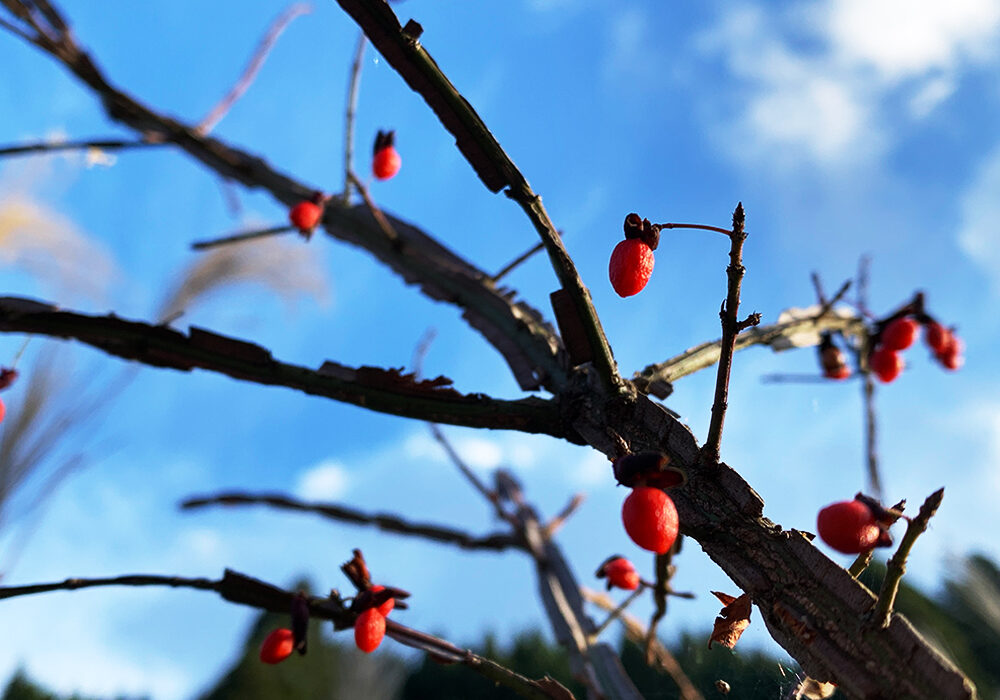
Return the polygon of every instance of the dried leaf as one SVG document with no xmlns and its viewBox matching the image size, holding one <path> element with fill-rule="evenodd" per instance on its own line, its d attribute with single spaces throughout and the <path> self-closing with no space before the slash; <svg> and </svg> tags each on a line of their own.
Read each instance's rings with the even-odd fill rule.
<svg viewBox="0 0 1000 700">
<path fill-rule="evenodd" d="M 710 649 L 714 641 L 732 649 L 735 645 L 750 623 L 751 603 L 748 593 L 737 597 L 714 591 L 712 592 L 724 605 L 714 623 L 714 628 L 708 644 Z"/>
<path fill-rule="evenodd" d="M 811 678 L 806 678 L 799 687 L 798 691 L 795 697 L 799 700 L 825 700 L 833 696 L 836 691 L 836 685 L 817 681 Z"/>
</svg>

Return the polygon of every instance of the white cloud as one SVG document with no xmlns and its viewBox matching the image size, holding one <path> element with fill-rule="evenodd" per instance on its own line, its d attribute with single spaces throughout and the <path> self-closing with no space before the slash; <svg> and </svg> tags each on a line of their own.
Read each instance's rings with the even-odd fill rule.
<svg viewBox="0 0 1000 700">
<path fill-rule="evenodd" d="M 334 460 L 326 460 L 302 473 L 299 477 L 295 489 L 296 495 L 305 500 L 335 500 L 341 498 L 349 488 L 349 477 L 345 468 L 338 462 Z"/>
<path fill-rule="evenodd" d="M 994 47 L 1000 33 L 1000 4 L 992 0 L 960 0 L 956 2 L 838 0 L 821 8 L 801 3 L 779 10 L 764 4 L 728 5 L 716 25 L 697 39 L 696 45 L 704 54 L 721 56 L 736 86 L 725 91 L 734 102 L 719 108 L 715 127 L 725 148 L 738 157 L 765 158 L 772 162 L 777 149 L 784 160 L 803 165 L 836 165 L 845 161 L 859 162 L 880 154 L 888 144 L 892 98 L 901 98 L 911 119 L 922 119 L 955 92 L 963 69 L 994 59 Z"/>
<path fill-rule="evenodd" d="M 963 58 L 980 59 L 989 53 L 1000 23 L 1000 5 L 994 0 L 950 0 L 946 3 L 935 0 L 839 0 L 830 6 L 827 31 L 834 50 L 849 61 L 873 68 L 887 81 L 922 75 L 932 70 L 953 68 Z"/>
<path fill-rule="evenodd" d="M 1000 217 L 1000 146 L 999 144 L 983 162 L 961 199 L 961 224 L 957 240 L 962 250 L 991 277 L 994 292 L 1000 292 L 1000 270 L 996 265 L 996 252 L 1000 245 L 1000 230 L 997 226 Z"/>
</svg>

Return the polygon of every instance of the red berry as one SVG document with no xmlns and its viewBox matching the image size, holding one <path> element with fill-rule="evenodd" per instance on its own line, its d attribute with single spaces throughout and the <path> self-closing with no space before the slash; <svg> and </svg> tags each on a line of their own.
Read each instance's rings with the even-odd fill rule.
<svg viewBox="0 0 1000 700">
<path fill-rule="evenodd" d="M 379 646 L 385 634 L 385 616 L 375 607 L 362 612 L 357 618 L 354 627 L 354 634 L 357 647 L 365 653 L 371 653 Z"/>
<path fill-rule="evenodd" d="M 609 585 L 628 590 L 635 590 L 639 585 L 640 578 L 633 565 L 629 560 L 619 557 L 608 562 L 604 567 L 604 571 L 608 578 Z"/>
<path fill-rule="evenodd" d="M 1 399 L 0 402 L 0 422 L 2 422 L 5 416 L 6 410 L 5 404 Z"/>
<path fill-rule="evenodd" d="M 624 502 L 622 512 L 623 523 L 627 533 L 639 547 L 663 555 L 670 549 L 678 534 L 678 517 L 676 509 L 670 497 L 660 489 L 645 486 L 634 488 Z"/>
<path fill-rule="evenodd" d="M 889 323 L 883 331 L 881 337 L 881 343 L 882 347 L 888 350 L 904 350 L 912 345 L 916 337 L 919 325 L 915 320 L 907 317 L 898 318 Z"/>
<path fill-rule="evenodd" d="M 961 368 L 964 363 L 964 358 L 961 353 L 961 348 L 958 343 L 954 343 L 941 352 L 936 355 L 937 358 L 945 368 L 953 371 Z M 2 413 L 0 413 L 0 420 L 2 420 Z"/>
<path fill-rule="evenodd" d="M 952 335 L 951 331 L 947 329 L 939 323 L 933 321 L 926 324 L 926 331 L 925 340 L 928 346 L 933 352 L 938 353 L 943 352 L 950 341 Z"/>
<path fill-rule="evenodd" d="M 395 598 L 390 598 L 376 608 L 384 617 L 387 617 L 394 607 L 395 603 Z M 370 588 L 370 593 L 374 594 L 385 590 L 385 587 L 381 585 L 375 585 Z"/>
<path fill-rule="evenodd" d="M 262 644 L 260 651 L 260 660 L 265 663 L 272 664 L 276 664 L 282 661 L 292 654 L 294 647 L 293 633 L 290 629 L 282 628 L 278 628 L 273 631 L 267 636 Z"/>
<path fill-rule="evenodd" d="M 654 257 L 653 252 L 647 244 L 638 238 L 622 240 L 615 248 L 611 256 L 609 266 L 609 275 L 612 286 L 619 296 L 626 297 L 634 295 L 641 291 L 649 280 L 654 264 Z"/>
<path fill-rule="evenodd" d="M 322 217 L 323 211 L 323 207 L 311 201 L 302 201 L 293 206 L 289 213 L 290 222 L 302 233 L 309 233 L 318 225 Z"/>
<path fill-rule="evenodd" d="M 373 172 L 375 177 L 380 180 L 385 180 L 391 178 L 397 174 L 401 166 L 401 158 L 394 146 L 390 145 L 380 149 L 374 154 L 373 163 Z"/>
<path fill-rule="evenodd" d="M 824 371 L 824 376 L 830 379 L 839 380 L 843 380 L 849 378 L 851 375 L 851 369 L 845 363 L 836 367 Z"/>
<path fill-rule="evenodd" d="M 905 365 L 905 362 L 900 354 L 892 350 L 880 347 L 873 352 L 869 359 L 869 364 L 871 369 L 882 382 L 887 383 L 894 381 L 902 371 Z"/>
<path fill-rule="evenodd" d="M 871 509 L 861 501 L 851 500 L 832 504 L 820 510 L 817 520 L 817 527 L 819 535 L 825 543 L 837 551 L 847 554 L 857 554 L 872 548 L 879 539 L 880 531 Z"/>
</svg>

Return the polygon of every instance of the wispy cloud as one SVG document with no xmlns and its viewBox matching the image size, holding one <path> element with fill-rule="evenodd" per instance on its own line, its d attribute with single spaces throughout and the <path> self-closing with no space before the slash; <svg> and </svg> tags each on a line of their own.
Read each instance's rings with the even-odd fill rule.
<svg viewBox="0 0 1000 700">
<path fill-rule="evenodd" d="M 296 495 L 304 500 L 315 501 L 330 501 L 339 499 L 348 491 L 350 483 L 348 472 L 342 464 L 335 460 L 326 460 L 304 471 L 299 477 L 295 489 Z"/>
<path fill-rule="evenodd" d="M 996 264 L 996 252 L 1000 246 L 1000 229 L 996 226 L 1000 218 L 1000 148 L 999 144 L 983 161 L 961 199 L 961 223 L 958 236 L 958 241 L 961 248 L 983 271 L 991 279 L 991 286 L 995 294 L 1000 292 L 1000 271 Z"/>
</svg>

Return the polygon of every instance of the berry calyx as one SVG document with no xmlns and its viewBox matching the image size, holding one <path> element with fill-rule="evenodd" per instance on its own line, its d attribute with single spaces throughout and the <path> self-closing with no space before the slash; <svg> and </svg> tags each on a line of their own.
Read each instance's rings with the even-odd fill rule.
<svg viewBox="0 0 1000 700">
<path fill-rule="evenodd" d="M 12 385 L 19 375 L 17 369 L 4 367 L 0 369 L 0 390 L 5 389 Z"/>
<path fill-rule="evenodd" d="M 376 136 L 373 152 L 373 162 L 372 167 L 374 176 L 381 181 L 391 178 L 397 174 L 401 166 L 401 158 L 394 145 L 394 131 L 383 131 L 379 130 Z"/>
<path fill-rule="evenodd" d="M 273 631 L 267 636 L 262 644 L 260 651 L 260 660 L 265 663 L 272 664 L 276 664 L 282 661 L 292 654 L 294 647 L 293 633 L 290 629 L 284 628 L 278 628 Z"/>
<path fill-rule="evenodd" d="M 609 264 L 609 277 L 612 285 L 617 294 L 623 298 L 637 294 L 645 287 L 651 275 L 654 264 L 654 255 L 652 250 L 643 240 L 636 238 L 630 238 L 619 242 L 613 251 Z"/>
<path fill-rule="evenodd" d="M 827 378 L 837 380 L 845 380 L 851 376 L 851 369 L 846 364 L 842 364 L 837 367 L 825 370 L 823 375 Z"/>
<path fill-rule="evenodd" d="M 395 598 L 390 598 L 383 603 L 375 608 L 377 610 L 381 613 L 383 617 L 387 617 L 393 609 L 395 605 Z M 369 589 L 371 594 L 375 594 L 385 590 L 385 586 L 379 585 L 374 585 Z"/>
<path fill-rule="evenodd" d="M 379 646 L 385 634 L 385 616 L 375 607 L 364 611 L 357 617 L 354 627 L 354 636 L 357 647 L 365 653 L 371 653 Z"/>
<path fill-rule="evenodd" d="M 882 383 L 889 383 L 895 380 L 902 371 L 905 366 L 905 362 L 900 354 L 895 351 L 880 347 L 873 352 L 869 359 L 869 366 Z"/>
<path fill-rule="evenodd" d="M 676 509 L 670 497 L 660 489 L 643 486 L 634 489 L 624 501 L 622 512 L 623 523 L 627 533 L 639 547 L 660 554 L 667 553 L 678 535 L 678 517 Z"/>
<path fill-rule="evenodd" d="M 952 332 L 936 321 L 931 321 L 926 326 L 925 340 L 928 346 L 935 354 L 942 353 L 947 347 L 953 337 Z"/>
<path fill-rule="evenodd" d="M 895 319 L 886 326 L 881 335 L 881 346 L 888 350 L 893 350 L 897 351 L 906 349 L 912 345 L 916 337 L 920 325 L 914 319 L 907 317 Z"/>
<path fill-rule="evenodd" d="M 825 543 L 837 551 L 847 554 L 858 554 L 874 547 L 880 538 L 880 529 L 870 508 L 858 500 L 833 503 L 819 511 L 817 522 L 818 534 Z"/>
<path fill-rule="evenodd" d="M 640 578 L 633 564 L 627 559 L 622 557 L 618 557 L 610 560 L 603 565 L 602 570 L 608 580 L 607 584 L 609 591 L 611 587 L 617 587 L 626 590 L 635 590 L 639 586 Z"/>
<path fill-rule="evenodd" d="M 323 214 L 323 206 L 312 201 L 305 200 L 298 203 L 289 211 L 289 221 L 304 235 L 309 236 L 319 223 Z"/>
</svg>

